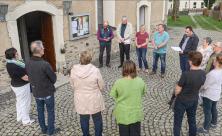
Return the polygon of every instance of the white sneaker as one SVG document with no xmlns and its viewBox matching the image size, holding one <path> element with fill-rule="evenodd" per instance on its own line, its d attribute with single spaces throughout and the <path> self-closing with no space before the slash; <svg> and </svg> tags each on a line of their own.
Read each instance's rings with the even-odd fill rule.
<svg viewBox="0 0 222 136">
<path fill-rule="evenodd" d="M 23 122 L 23 126 L 28 126 L 33 125 L 31 124 L 35 122 L 34 118 L 33 120 L 32 118 L 29 122 L 24 124 Z"/>
</svg>

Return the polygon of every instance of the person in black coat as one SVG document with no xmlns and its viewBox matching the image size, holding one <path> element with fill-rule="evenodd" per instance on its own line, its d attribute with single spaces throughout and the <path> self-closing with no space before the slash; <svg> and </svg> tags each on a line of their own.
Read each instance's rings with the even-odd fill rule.
<svg viewBox="0 0 222 136">
<path fill-rule="evenodd" d="M 35 41 L 31 43 L 31 51 L 33 55 L 27 63 L 26 67 L 33 94 L 35 98 L 37 105 L 38 118 L 41 129 L 43 134 L 53 135 L 53 134 L 57 133 L 59 129 L 55 129 L 54 122 L 55 124 L 55 102 L 54 98 L 55 88 L 54 84 L 55 84 L 57 78 L 50 64 L 46 61 L 41 58 L 44 54 L 44 49 L 43 45 L 41 41 Z M 44 108 L 45 104 L 47 109 L 48 115 L 48 125 L 47 127 L 45 123 Z"/>
<path fill-rule="evenodd" d="M 183 51 L 179 52 L 180 60 L 180 67 L 182 71 L 182 72 L 189 71 L 190 69 L 190 67 L 188 63 L 188 53 L 192 51 L 196 51 L 199 41 L 199 40 L 198 36 L 194 33 L 192 28 L 191 26 L 187 26 L 185 30 L 185 33 L 179 45 L 180 49 Z"/>
</svg>

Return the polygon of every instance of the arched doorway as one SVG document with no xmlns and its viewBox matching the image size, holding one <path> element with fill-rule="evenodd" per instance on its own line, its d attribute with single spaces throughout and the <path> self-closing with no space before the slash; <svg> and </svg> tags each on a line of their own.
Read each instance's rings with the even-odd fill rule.
<svg viewBox="0 0 222 136">
<path fill-rule="evenodd" d="M 43 57 L 44 59 L 50 63 L 54 71 L 56 71 L 56 61 L 55 57 L 54 40 L 53 31 L 52 16 L 49 14 L 45 12 L 38 11 L 34 11 L 26 14 L 22 16 L 17 19 L 17 23 L 19 38 L 21 53 L 22 56 L 24 60 L 28 61 L 31 55 L 30 50 L 30 46 L 31 42 L 36 41 L 34 40 L 39 40 L 43 41 L 44 46 L 45 50 L 45 54 Z"/>
<path fill-rule="evenodd" d="M 148 33 L 150 30 L 150 26 L 151 10 L 151 2 L 145 1 L 139 1 L 137 4 L 137 31 L 139 31 L 139 30 L 140 25 L 145 25 L 147 29 Z"/>
<path fill-rule="evenodd" d="M 8 31 L 12 46 L 16 48 L 20 56 L 26 56 L 30 55 L 28 48 L 24 45 L 29 45 L 28 40 L 23 40 L 22 39 L 27 39 L 27 37 L 21 37 L 26 35 L 23 35 L 19 36 L 19 33 L 21 33 L 21 29 L 23 29 L 26 27 L 22 27 L 18 28 L 18 22 L 20 21 L 21 25 L 20 26 L 25 26 L 26 24 L 24 25 L 25 19 L 21 19 L 20 17 L 25 17 L 26 15 L 30 15 L 35 13 L 36 12 L 37 14 L 41 14 L 42 18 L 44 18 L 42 23 L 44 24 L 43 27 L 46 26 L 51 26 L 52 29 L 50 31 L 46 31 L 42 34 L 49 35 L 48 33 L 52 34 L 50 38 L 48 39 L 54 39 L 52 40 L 46 41 L 47 39 L 42 39 L 45 45 L 46 46 L 47 46 L 46 42 L 53 42 L 54 46 L 50 46 L 50 49 L 54 48 L 54 55 L 55 61 L 54 60 L 52 65 L 52 66 L 54 70 L 62 68 L 65 64 L 65 54 L 62 54 L 60 50 L 64 48 L 64 37 L 63 33 L 64 29 L 63 22 L 63 11 L 62 9 L 58 9 L 56 6 L 51 3 L 47 1 L 37 0 L 33 1 L 26 1 L 22 4 L 18 6 L 12 11 L 8 12 L 6 16 L 7 26 Z M 22 55 L 21 47 L 26 47 L 25 50 L 24 48 L 26 54 Z M 48 38 L 48 36 L 41 36 L 44 38 Z M 50 54 L 51 53 L 46 53 L 46 55 Z M 24 42 L 21 44 L 21 40 Z M 24 59 L 29 58 L 28 56 Z M 25 41 L 27 42 L 26 44 Z M 55 65 L 54 62 L 56 63 Z"/>
<path fill-rule="evenodd" d="M 147 24 L 148 18 L 147 20 L 148 17 L 147 12 L 147 8 L 148 10 L 147 6 L 143 5 L 144 6 L 141 6 L 139 10 L 140 14 L 139 19 L 139 25 L 143 25 Z"/>
</svg>

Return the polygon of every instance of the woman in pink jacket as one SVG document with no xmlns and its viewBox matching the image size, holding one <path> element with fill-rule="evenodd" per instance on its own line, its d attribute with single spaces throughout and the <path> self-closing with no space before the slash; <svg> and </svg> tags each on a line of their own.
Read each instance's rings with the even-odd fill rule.
<svg viewBox="0 0 222 136">
<path fill-rule="evenodd" d="M 101 111 L 105 109 L 105 107 L 103 97 L 101 91 L 103 90 L 104 86 L 104 82 L 102 78 L 101 74 L 98 68 L 91 64 L 92 57 L 90 53 L 87 51 L 85 51 L 81 53 L 80 58 L 80 64 L 74 65 L 71 71 L 71 84 L 73 88 L 74 92 L 74 101 L 75 109 L 78 114 L 80 114 L 80 121 L 81 127 L 83 134 L 83 136 L 89 136 L 89 123 L 90 115 L 92 115 L 93 123 L 94 121 L 95 131 L 95 136 L 102 136 L 102 128 L 103 128 Z"/>
</svg>

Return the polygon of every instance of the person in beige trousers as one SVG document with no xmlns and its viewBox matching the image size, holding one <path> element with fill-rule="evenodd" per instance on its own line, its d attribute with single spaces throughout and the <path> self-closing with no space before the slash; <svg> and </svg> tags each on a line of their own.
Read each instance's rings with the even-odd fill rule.
<svg viewBox="0 0 222 136">
<path fill-rule="evenodd" d="M 72 69 L 71 70 L 71 86 L 73 87 L 74 93 L 74 101 L 75 109 L 78 114 L 80 114 L 80 121 L 81 127 L 83 134 L 83 136 L 89 136 L 89 121 L 91 115 L 92 117 L 95 128 L 95 136 L 102 136 L 103 127 L 101 111 L 105 110 L 105 106 L 103 98 L 101 91 L 103 90 L 104 86 L 104 82 L 102 78 L 101 74 L 98 68 L 91 64 L 92 56 L 88 51 L 85 51 L 80 54 L 80 64 L 74 65 Z"/>
</svg>

